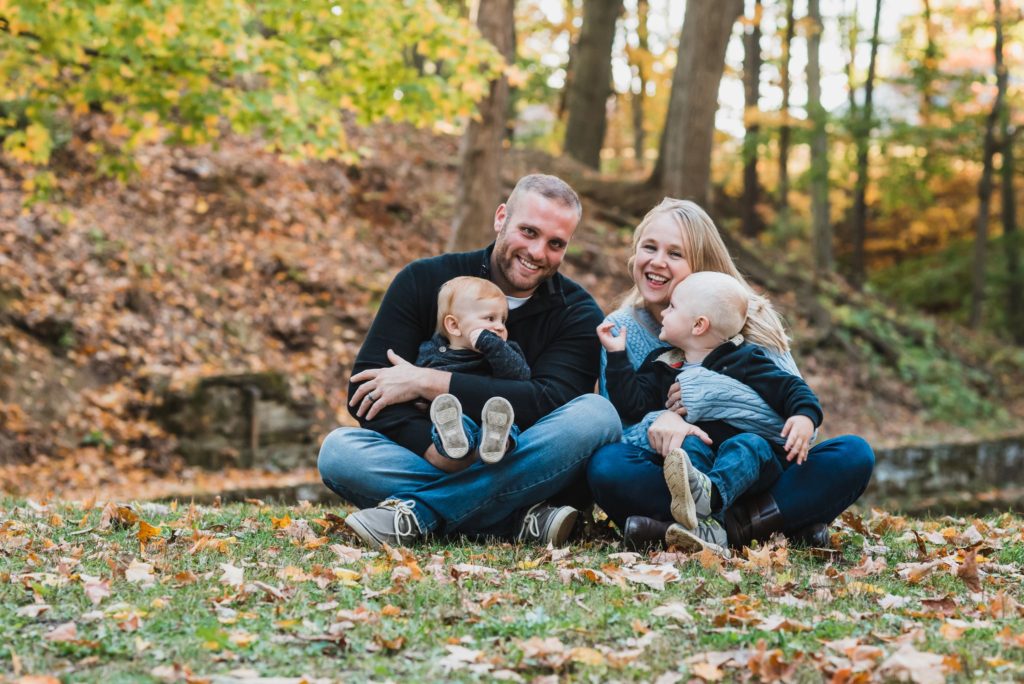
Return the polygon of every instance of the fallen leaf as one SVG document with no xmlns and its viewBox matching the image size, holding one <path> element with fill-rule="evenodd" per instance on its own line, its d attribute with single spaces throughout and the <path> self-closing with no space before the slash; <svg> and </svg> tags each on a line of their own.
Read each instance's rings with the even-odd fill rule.
<svg viewBox="0 0 1024 684">
<path fill-rule="evenodd" d="M 129 566 L 125 571 L 125 579 L 129 582 L 139 584 L 144 587 L 152 586 L 155 582 L 155 578 L 153 574 L 153 565 L 134 559 L 133 559 Z"/>
<path fill-rule="evenodd" d="M 657 607 L 652 611 L 652 615 L 659 617 L 668 617 L 685 624 L 694 621 L 685 604 L 678 602 L 672 602 L 667 604 Z"/>
<path fill-rule="evenodd" d="M 719 681 L 723 679 L 725 675 L 723 671 L 717 666 L 707 662 L 695 663 L 691 668 L 692 674 L 706 681 Z"/>
<path fill-rule="evenodd" d="M 908 677 L 912 681 L 918 684 L 946 684 L 946 675 L 942 655 L 919 651 L 909 644 L 904 644 L 880 665 L 876 673 L 881 678 L 888 678 L 899 679 Z"/>
<path fill-rule="evenodd" d="M 106 580 L 96 580 L 94 581 L 87 581 L 83 586 L 83 590 L 87 597 L 94 606 L 99 604 L 105 598 L 111 595 L 110 582 Z"/>
<path fill-rule="evenodd" d="M 223 573 L 219 580 L 223 584 L 234 587 L 241 587 L 244 583 L 244 569 L 234 566 L 231 562 L 219 564 Z"/>
<path fill-rule="evenodd" d="M 35 618 L 52 608 L 46 604 L 36 603 L 34 604 L 28 604 L 17 609 L 16 613 L 18 616 L 25 617 Z"/>
<path fill-rule="evenodd" d="M 977 563 L 977 547 L 973 547 L 967 551 L 963 562 L 957 570 L 957 575 L 971 591 L 976 593 L 981 592 L 981 585 L 978 572 Z M 974 530 L 975 528 L 969 528 Z"/>
<path fill-rule="evenodd" d="M 76 641 L 78 638 L 76 622 L 71 621 L 58 625 L 45 634 L 44 638 L 48 641 L 55 642 L 65 642 Z"/>
</svg>

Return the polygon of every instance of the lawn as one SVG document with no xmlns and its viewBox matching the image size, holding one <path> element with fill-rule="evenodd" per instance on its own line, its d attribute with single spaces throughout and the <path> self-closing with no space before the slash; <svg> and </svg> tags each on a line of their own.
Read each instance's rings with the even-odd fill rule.
<svg viewBox="0 0 1024 684">
<path fill-rule="evenodd" d="M 614 542 L 590 541 L 555 550 L 506 544 L 434 543 L 408 550 L 366 551 L 345 530 L 338 510 L 309 505 L 271 506 L 258 501 L 210 508 L 185 504 L 49 504 L 0 499 L 0 668 L 15 682 L 191 682 L 383 680 L 404 681 L 692 681 L 872 681 L 901 679 L 920 682 L 1014 680 L 1024 676 L 1024 616 L 1022 584 L 1024 521 L 1009 514 L 981 519 L 910 520 L 880 512 L 850 516 L 834 528 L 832 552 L 789 548 L 779 540 L 724 561 L 709 555 L 623 553 Z"/>
</svg>

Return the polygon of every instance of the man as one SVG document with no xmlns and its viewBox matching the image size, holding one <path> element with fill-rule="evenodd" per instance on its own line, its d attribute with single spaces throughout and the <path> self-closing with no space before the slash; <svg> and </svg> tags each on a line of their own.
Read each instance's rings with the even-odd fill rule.
<svg viewBox="0 0 1024 684">
<path fill-rule="evenodd" d="M 370 546 L 411 544 L 429 535 L 496 536 L 540 543 L 562 544 L 570 532 L 578 511 L 568 506 L 549 506 L 545 501 L 581 478 L 588 458 L 597 448 L 620 439 L 622 426 L 611 403 L 592 392 L 599 367 L 599 346 L 595 330 L 604 316 L 590 295 L 580 286 L 557 272 L 582 214 L 576 193 L 558 177 L 532 174 L 520 180 L 506 202 L 497 208 L 494 219 L 495 243 L 483 250 L 417 260 L 401 270 L 390 286 L 356 360 L 349 388 L 349 408 L 362 427 L 337 429 L 324 440 L 317 463 L 324 484 L 344 498 L 363 508 L 345 521 Z M 415 357 L 418 345 L 433 334 L 436 323 L 438 289 L 446 281 L 462 274 L 491 279 L 509 299 L 508 336 L 520 346 L 533 373 L 530 380 L 505 380 L 417 367 L 406 361 Z M 440 456 L 431 443 L 431 419 L 412 402 L 429 401 L 446 392 L 458 396 L 467 415 L 477 418 L 488 397 L 503 396 L 513 405 L 517 423 L 523 429 L 516 448 L 494 466 L 467 459 L 456 461 Z"/>
</svg>

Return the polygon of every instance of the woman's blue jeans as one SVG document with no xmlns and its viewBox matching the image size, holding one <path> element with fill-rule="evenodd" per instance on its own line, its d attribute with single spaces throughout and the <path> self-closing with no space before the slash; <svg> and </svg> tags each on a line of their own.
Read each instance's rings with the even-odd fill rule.
<svg viewBox="0 0 1024 684">
<path fill-rule="evenodd" d="M 324 483 L 343 498 L 361 508 L 372 507 L 389 497 L 415 501 L 414 512 L 422 530 L 426 532 L 483 536 L 512 537 L 517 533 L 524 513 L 530 506 L 549 499 L 583 478 L 588 460 L 595 450 L 621 439 L 621 423 L 613 406 L 607 399 L 595 394 L 587 394 L 570 401 L 520 433 L 517 447 L 496 464 L 476 463 L 458 473 L 447 473 L 436 468 L 422 457 L 396 444 L 379 433 L 359 428 L 338 428 L 328 435 L 320 450 L 318 468 Z"/>
<path fill-rule="evenodd" d="M 860 497 L 867 486 L 874 466 L 874 454 L 866 441 L 857 436 L 847 435 L 828 440 L 813 447 L 806 462 L 798 466 L 787 462 L 781 474 L 767 490 L 778 504 L 784 523 L 783 533 L 791 534 L 815 523 L 829 523 Z M 603 447 L 593 457 L 588 465 L 587 476 L 590 488 L 596 502 L 621 529 L 629 516 L 638 515 L 665 521 L 672 521 L 670 510 L 671 497 L 664 480 L 661 457 L 649 450 L 620 442 Z M 697 458 L 693 464 L 706 473 Z M 691 444 L 684 441 L 684 447 L 689 451 Z"/>
</svg>

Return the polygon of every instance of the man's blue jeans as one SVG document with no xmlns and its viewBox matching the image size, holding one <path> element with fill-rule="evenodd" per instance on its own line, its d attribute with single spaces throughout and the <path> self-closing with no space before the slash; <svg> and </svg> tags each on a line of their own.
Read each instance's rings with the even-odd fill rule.
<svg viewBox="0 0 1024 684">
<path fill-rule="evenodd" d="M 806 462 L 799 466 L 786 462 L 781 473 L 768 490 L 778 505 L 784 522 L 783 533 L 794 533 L 811 524 L 829 523 L 859 498 L 868 484 L 874 465 L 874 456 L 870 446 L 860 437 L 848 435 L 828 440 L 813 447 Z M 588 466 L 588 482 L 596 502 L 621 529 L 629 516 L 638 515 L 665 521 L 672 521 L 670 509 L 671 497 L 664 480 L 661 457 L 646 449 L 620 442 L 603 447 L 594 456 Z M 690 452 L 692 442 L 689 436 L 683 446 Z"/>
<path fill-rule="evenodd" d="M 327 436 L 320 450 L 318 467 L 324 483 L 343 498 L 361 508 L 371 507 L 390 497 L 415 501 L 414 512 L 423 532 L 511 538 L 518 532 L 523 515 L 529 507 L 555 495 L 582 477 L 588 460 L 595 450 L 621 439 L 621 423 L 613 406 L 606 398 L 588 393 L 573 400 L 552 412 L 520 434 L 517 447 L 496 464 L 489 465 L 478 462 L 457 473 L 446 473 L 434 467 L 421 456 L 399 446 L 379 433 L 359 428 L 339 428 Z"/>
</svg>

